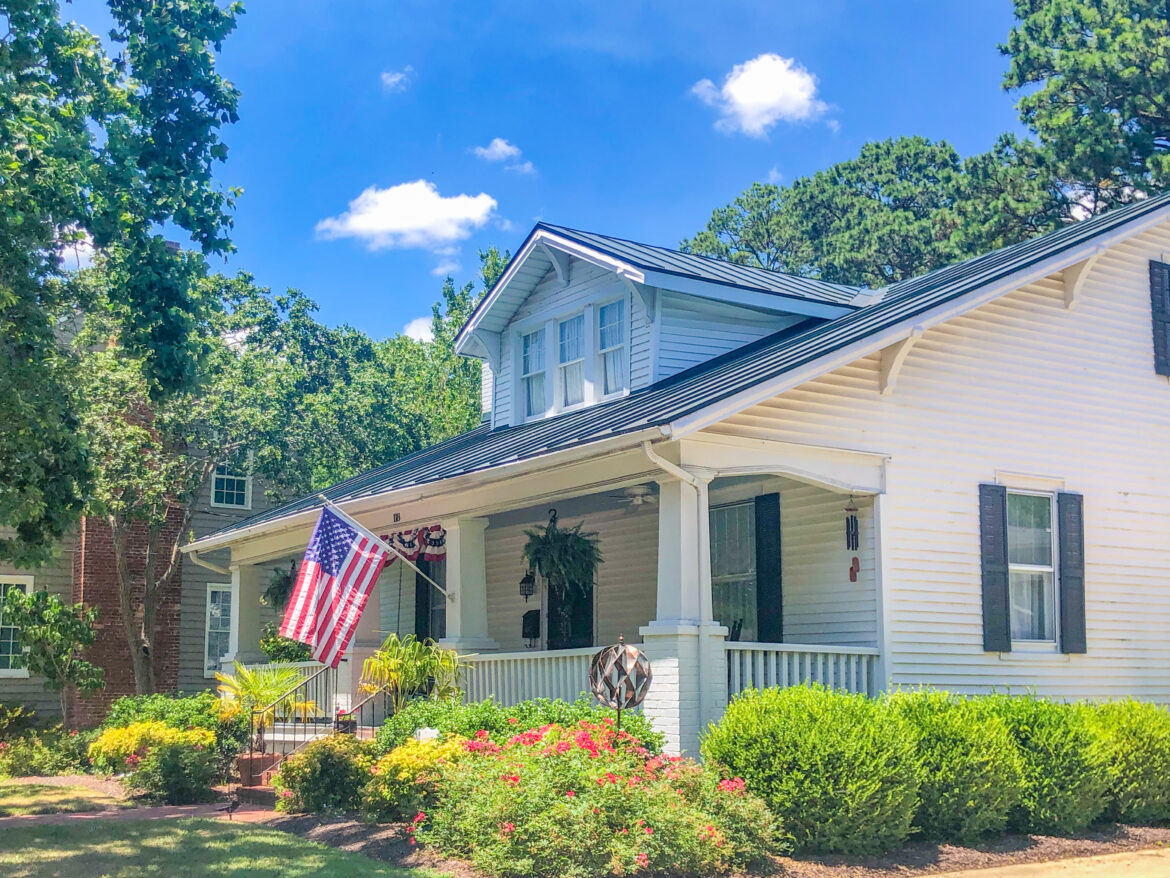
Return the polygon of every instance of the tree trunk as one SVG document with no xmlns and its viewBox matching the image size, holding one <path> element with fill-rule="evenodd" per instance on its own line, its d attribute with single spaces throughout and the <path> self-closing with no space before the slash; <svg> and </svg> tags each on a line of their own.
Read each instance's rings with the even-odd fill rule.
<svg viewBox="0 0 1170 878">
<path fill-rule="evenodd" d="M 62 726 L 65 730 L 69 730 L 68 703 L 68 687 L 63 685 L 60 692 L 60 702 L 62 722 Z"/>
<path fill-rule="evenodd" d="M 154 667 L 151 659 L 149 642 L 143 637 L 143 628 L 136 617 L 135 606 L 135 583 L 130 567 L 128 552 L 131 524 L 110 516 L 109 523 L 111 528 L 119 590 L 119 609 L 133 668 L 136 694 L 153 694 L 155 690 Z"/>
</svg>

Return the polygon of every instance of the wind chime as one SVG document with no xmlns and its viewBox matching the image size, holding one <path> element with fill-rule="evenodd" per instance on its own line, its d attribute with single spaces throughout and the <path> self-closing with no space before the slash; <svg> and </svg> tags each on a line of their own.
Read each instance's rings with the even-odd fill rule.
<svg viewBox="0 0 1170 878">
<path fill-rule="evenodd" d="M 845 508 L 845 538 L 847 551 L 857 552 L 860 546 L 858 508 L 856 507 L 854 498 L 851 494 L 848 504 Z M 855 554 L 851 560 L 849 575 L 850 582 L 857 582 L 860 566 L 859 558 Z"/>
</svg>

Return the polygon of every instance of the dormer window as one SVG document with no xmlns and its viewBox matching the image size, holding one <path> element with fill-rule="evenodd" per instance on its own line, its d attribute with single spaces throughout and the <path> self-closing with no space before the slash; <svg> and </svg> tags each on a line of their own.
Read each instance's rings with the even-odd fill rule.
<svg viewBox="0 0 1170 878">
<path fill-rule="evenodd" d="M 559 343 L 558 368 L 558 384 L 559 408 L 565 409 L 582 404 L 585 399 L 585 373 L 584 314 L 580 314 L 558 322 Z"/>
<path fill-rule="evenodd" d="M 543 328 L 522 336 L 521 345 L 522 349 L 521 376 L 524 394 L 525 417 L 534 417 L 544 414 L 547 408 L 545 392 L 545 358 L 544 354 L 545 334 Z"/>
<path fill-rule="evenodd" d="M 620 299 L 603 305 L 598 309 L 599 319 L 598 345 L 601 370 L 601 386 L 603 396 L 609 396 L 626 390 L 626 338 L 625 299 Z"/>
</svg>

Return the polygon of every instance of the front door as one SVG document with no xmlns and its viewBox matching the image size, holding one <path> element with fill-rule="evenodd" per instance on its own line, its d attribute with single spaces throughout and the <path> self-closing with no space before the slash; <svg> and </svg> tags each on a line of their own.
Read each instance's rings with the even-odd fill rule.
<svg viewBox="0 0 1170 878">
<path fill-rule="evenodd" d="M 415 573 L 415 635 L 420 640 L 430 639 L 437 641 L 446 636 L 446 600 L 434 585 Z M 436 582 L 445 587 L 446 560 L 434 561 L 427 561 L 420 558 L 417 563 L 418 568 Z"/>
<path fill-rule="evenodd" d="M 585 590 L 575 590 L 566 594 L 558 589 L 548 589 L 547 600 L 547 630 L 548 650 L 588 647 L 593 645 L 593 586 L 591 585 Z"/>
<path fill-rule="evenodd" d="M 780 523 L 778 494 L 766 494 L 750 500 L 710 507 L 712 606 L 714 619 L 729 628 L 729 640 L 755 642 L 780 642 L 782 638 L 780 571 Z"/>
</svg>

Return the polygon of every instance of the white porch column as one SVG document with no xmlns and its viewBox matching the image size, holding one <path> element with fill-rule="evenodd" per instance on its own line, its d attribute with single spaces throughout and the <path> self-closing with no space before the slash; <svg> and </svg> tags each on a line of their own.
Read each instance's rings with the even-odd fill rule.
<svg viewBox="0 0 1170 878">
<path fill-rule="evenodd" d="M 675 479 L 660 481 L 658 569 L 656 618 L 641 629 L 643 649 L 652 664 L 654 679 L 643 708 L 656 727 L 667 736 L 667 750 L 697 756 L 700 731 L 720 716 L 727 698 L 726 661 L 722 642 L 728 630 L 712 620 L 711 603 L 709 515 L 706 478 L 697 478 L 697 486 Z"/>
<path fill-rule="evenodd" d="M 446 606 L 446 637 L 441 641 L 441 645 L 464 652 L 498 649 L 498 643 L 489 637 L 487 623 L 486 570 L 484 531 L 488 523 L 486 518 L 466 518 L 442 521 L 442 525 L 446 532 L 446 589 L 449 595 Z"/>
<path fill-rule="evenodd" d="M 224 666 L 230 670 L 233 662 L 238 661 L 245 664 L 261 663 L 267 660 L 260 648 L 261 631 L 260 614 L 263 570 L 255 565 L 241 564 L 231 566 L 232 584 L 230 615 L 229 644 L 228 651 L 223 661 Z"/>
<path fill-rule="evenodd" d="M 344 660 L 339 667 L 337 706 L 349 710 L 367 696 L 360 689 L 363 663 L 380 647 L 387 635 L 380 630 L 381 620 L 381 575 L 372 589 L 351 641 L 344 655 Z"/>
</svg>

